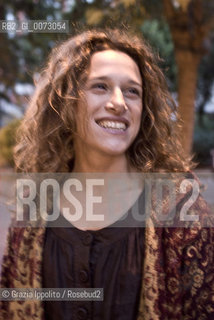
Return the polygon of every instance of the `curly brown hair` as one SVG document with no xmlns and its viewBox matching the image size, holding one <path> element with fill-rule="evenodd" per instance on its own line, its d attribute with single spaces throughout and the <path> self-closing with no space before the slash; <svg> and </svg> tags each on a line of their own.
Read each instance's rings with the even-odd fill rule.
<svg viewBox="0 0 214 320">
<path fill-rule="evenodd" d="M 80 76 L 86 74 L 89 69 L 91 57 L 95 52 L 111 49 L 126 53 L 137 63 L 143 80 L 143 109 L 140 130 L 133 143 L 127 151 L 127 158 L 132 166 L 143 172 L 160 171 L 188 171 L 191 164 L 190 160 L 185 158 L 179 139 L 178 128 L 178 117 L 175 104 L 168 91 L 164 75 L 158 66 L 159 58 L 154 55 L 150 47 L 142 38 L 127 32 L 128 31 L 110 30 L 90 30 L 70 38 L 52 50 L 48 60 L 47 67 L 42 71 L 29 107 L 19 130 L 18 142 L 15 148 L 15 161 L 17 170 L 25 172 L 67 172 L 72 171 L 74 162 L 73 137 L 76 131 L 75 118 L 75 112 L 80 94 Z"/>
</svg>

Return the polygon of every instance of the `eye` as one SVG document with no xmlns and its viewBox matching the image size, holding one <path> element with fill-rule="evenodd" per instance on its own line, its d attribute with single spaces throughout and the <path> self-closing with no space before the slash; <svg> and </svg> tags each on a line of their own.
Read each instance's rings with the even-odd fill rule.
<svg viewBox="0 0 214 320">
<path fill-rule="evenodd" d="M 128 88 L 127 90 L 127 94 L 130 96 L 140 96 L 140 91 L 138 89 L 134 88 Z"/>
<path fill-rule="evenodd" d="M 107 85 L 104 83 L 96 83 L 92 85 L 93 90 L 94 89 L 97 89 L 101 91 L 107 90 Z"/>
</svg>

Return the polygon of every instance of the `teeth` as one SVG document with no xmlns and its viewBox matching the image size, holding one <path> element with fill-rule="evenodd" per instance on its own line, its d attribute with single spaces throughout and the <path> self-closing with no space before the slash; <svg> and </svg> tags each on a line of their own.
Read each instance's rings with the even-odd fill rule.
<svg viewBox="0 0 214 320">
<path fill-rule="evenodd" d="M 102 127 L 107 128 L 117 129 L 124 130 L 126 129 L 126 124 L 122 122 L 108 121 L 101 121 L 97 123 Z"/>
</svg>

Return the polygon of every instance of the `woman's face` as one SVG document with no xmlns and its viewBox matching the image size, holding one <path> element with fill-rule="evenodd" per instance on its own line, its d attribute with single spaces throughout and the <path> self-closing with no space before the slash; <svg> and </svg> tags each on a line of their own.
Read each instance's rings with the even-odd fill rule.
<svg viewBox="0 0 214 320">
<path fill-rule="evenodd" d="M 132 58 L 123 52 L 112 50 L 108 50 L 94 53 L 92 57 L 87 78 L 81 89 L 82 93 L 81 97 L 78 103 L 76 118 L 77 130 L 77 134 L 74 139 L 75 152 L 97 152 L 104 155 L 117 156 L 125 155 L 125 153 L 136 137 L 138 133 L 141 121 L 142 107 L 142 80 L 138 66 Z"/>
</svg>

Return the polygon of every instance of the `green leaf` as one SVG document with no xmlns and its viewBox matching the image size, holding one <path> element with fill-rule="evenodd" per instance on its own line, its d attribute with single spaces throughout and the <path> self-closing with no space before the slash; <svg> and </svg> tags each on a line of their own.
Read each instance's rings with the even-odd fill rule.
<svg viewBox="0 0 214 320">
<path fill-rule="evenodd" d="M 90 8 L 91 9 L 87 9 L 86 14 L 86 20 L 88 25 L 96 25 L 100 23 L 103 17 L 103 12 L 102 10 Z"/>
</svg>

